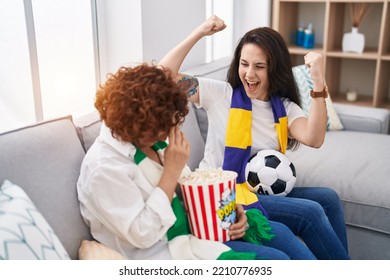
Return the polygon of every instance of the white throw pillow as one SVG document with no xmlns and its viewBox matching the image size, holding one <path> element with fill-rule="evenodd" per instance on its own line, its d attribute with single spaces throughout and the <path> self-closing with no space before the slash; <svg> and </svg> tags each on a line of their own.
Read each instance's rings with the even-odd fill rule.
<svg viewBox="0 0 390 280">
<path fill-rule="evenodd" d="M 298 88 L 301 101 L 301 105 L 304 112 L 308 117 L 312 99 L 310 96 L 310 92 L 313 87 L 313 83 L 306 65 L 300 65 L 292 68 L 295 80 Z M 327 111 L 328 115 L 327 130 L 340 130 L 344 129 L 339 117 L 334 107 L 330 95 L 326 100 Z"/>
<path fill-rule="evenodd" d="M 6 180 L 0 188 L 0 260 L 35 260 L 71 259 L 51 227 L 22 188 Z"/>
</svg>

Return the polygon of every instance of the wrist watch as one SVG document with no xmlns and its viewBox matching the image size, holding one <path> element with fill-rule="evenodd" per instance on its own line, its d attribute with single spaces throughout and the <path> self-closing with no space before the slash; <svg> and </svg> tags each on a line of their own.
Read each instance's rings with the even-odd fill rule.
<svg viewBox="0 0 390 280">
<path fill-rule="evenodd" d="M 323 91 L 315 91 L 311 90 L 310 92 L 310 96 L 313 98 L 324 97 L 322 98 L 327 98 L 328 96 L 328 88 L 326 84 L 323 89 Z"/>
</svg>

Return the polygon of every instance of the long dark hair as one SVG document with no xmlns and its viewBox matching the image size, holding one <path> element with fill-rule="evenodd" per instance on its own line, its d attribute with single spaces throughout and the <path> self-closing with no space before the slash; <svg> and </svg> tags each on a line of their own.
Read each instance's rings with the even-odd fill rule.
<svg viewBox="0 0 390 280">
<path fill-rule="evenodd" d="M 269 83 L 268 94 L 271 96 L 278 96 L 288 98 L 299 106 L 301 106 L 301 104 L 292 70 L 291 57 L 284 39 L 278 32 L 268 27 L 260 27 L 249 31 L 241 38 L 235 50 L 234 55 L 227 74 L 227 81 L 234 89 L 242 84 L 238 72 L 241 56 L 241 52 L 244 45 L 249 44 L 254 44 L 263 50 L 267 56 L 268 74 Z M 288 149 L 293 149 L 297 148 L 299 143 L 297 140 L 288 138 Z"/>
</svg>

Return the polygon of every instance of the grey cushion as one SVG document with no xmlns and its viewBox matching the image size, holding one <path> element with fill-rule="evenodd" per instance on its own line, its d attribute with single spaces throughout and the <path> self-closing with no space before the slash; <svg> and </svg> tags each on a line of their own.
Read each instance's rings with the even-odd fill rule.
<svg viewBox="0 0 390 280">
<path fill-rule="evenodd" d="M 346 223 L 352 225 L 390 234 L 390 182 L 389 178 L 390 170 L 390 135 L 368 133 L 348 131 L 339 131 L 335 132 L 327 132 L 324 144 L 320 149 L 314 149 L 303 145 L 295 152 L 288 151 L 287 154 L 294 164 L 297 171 L 297 181 L 296 186 L 321 186 L 330 187 L 336 191 L 344 202 Z"/>
<path fill-rule="evenodd" d="M 101 123 L 98 112 L 94 111 L 81 117 L 74 120 L 74 123 L 76 127 L 77 133 L 85 151 L 86 153 L 100 133 Z"/>
<path fill-rule="evenodd" d="M 205 143 L 206 143 L 208 127 L 208 120 L 207 113 L 204 108 L 197 108 L 193 103 L 192 106 L 195 113 L 201 135 L 204 142 Z M 203 153 L 203 150 L 202 151 Z"/>
<path fill-rule="evenodd" d="M 381 232 L 375 231 L 365 228 L 347 225 L 347 230 L 349 249 L 350 256 L 351 256 L 356 260 L 390 260 L 390 248 L 389 235 Z"/>
<path fill-rule="evenodd" d="M 89 231 L 80 214 L 77 196 L 76 185 L 82 160 L 85 154 L 78 137 L 70 116 L 45 122 L 0 134 L 0 183 L 7 179 L 23 188 L 54 230 L 71 258 L 77 258 L 77 253 L 82 239 L 90 237 Z"/>
<path fill-rule="evenodd" d="M 190 157 L 188 162 L 188 166 L 194 171 L 199 166 L 199 162 L 202 161 L 205 142 L 204 142 L 198 125 L 196 116 L 193 108 L 191 104 L 189 104 L 189 112 L 185 119 L 185 121 L 181 129 L 186 136 L 189 141 L 191 145 L 191 150 Z"/>
</svg>

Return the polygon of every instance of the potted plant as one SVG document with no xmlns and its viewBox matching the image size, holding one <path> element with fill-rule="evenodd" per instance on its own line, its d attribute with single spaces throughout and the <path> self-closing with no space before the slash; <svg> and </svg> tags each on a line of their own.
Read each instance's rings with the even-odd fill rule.
<svg viewBox="0 0 390 280">
<path fill-rule="evenodd" d="M 365 43 L 365 38 L 364 34 L 358 32 L 358 29 L 361 22 L 368 9 L 368 3 L 350 3 L 350 13 L 352 24 L 352 28 L 351 32 L 343 34 L 342 46 L 342 50 L 346 52 L 362 53 L 364 49 Z"/>
</svg>

